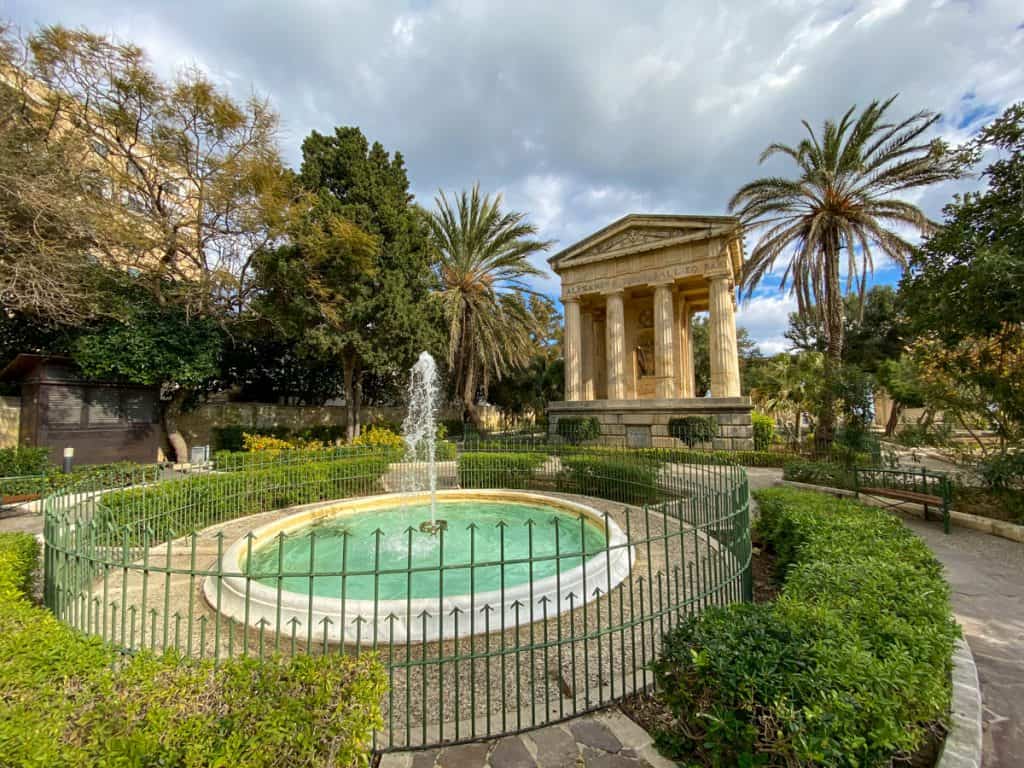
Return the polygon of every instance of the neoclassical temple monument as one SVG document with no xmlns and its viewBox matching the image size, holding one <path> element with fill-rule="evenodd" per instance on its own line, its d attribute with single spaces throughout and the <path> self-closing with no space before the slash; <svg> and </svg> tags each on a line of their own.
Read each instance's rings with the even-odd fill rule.
<svg viewBox="0 0 1024 768">
<path fill-rule="evenodd" d="M 753 448 L 750 398 L 741 397 L 735 322 L 735 291 L 743 261 L 741 227 L 735 217 L 630 214 L 550 258 L 549 263 L 561 279 L 565 321 L 565 400 L 549 404 L 549 430 L 556 431 L 559 417 L 596 416 L 602 424 L 601 442 L 614 445 L 667 447 L 680 444 L 667 432 L 670 419 L 690 415 L 714 416 L 719 425 L 714 448 L 745 449 Z M 701 310 L 709 313 L 711 383 L 710 397 L 695 397 L 692 316 Z"/>
</svg>

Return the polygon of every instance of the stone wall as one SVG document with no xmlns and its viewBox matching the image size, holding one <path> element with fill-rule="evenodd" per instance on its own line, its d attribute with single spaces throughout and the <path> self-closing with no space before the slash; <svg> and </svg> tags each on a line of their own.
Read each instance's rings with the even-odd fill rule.
<svg viewBox="0 0 1024 768">
<path fill-rule="evenodd" d="M 4 396 L 0 398 L 0 448 L 17 447 L 19 440 L 19 436 L 21 401 L 20 397 Z"/>
<path fill-rule="evenodd" d="M 716 398 L 572 401 L 553 402 L 548 405 L 549 434 L 557 434 L 558 419 L 565 417 L 597 417 L 601 425 L 600 444 L 623 447 L 685 447 L 681 441 L 668 435 L 668 426 L 670 419 L 691 416 L 711 416 L 719 423 L 717 435 L 712 442 L 700 447 L 721 450 L 753 450 L 752 405 L 748 397 Z"/>
</svg>

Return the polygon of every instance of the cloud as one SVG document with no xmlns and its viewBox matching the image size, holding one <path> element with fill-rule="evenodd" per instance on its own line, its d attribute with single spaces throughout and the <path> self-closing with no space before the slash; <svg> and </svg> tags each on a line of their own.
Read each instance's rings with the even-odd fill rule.
<svg viewBox="0 0 1024 768">
<path fill-rule="evenodd" d="M 734 190 L 755 176 L 790 171 L 782 157 L 757 166 L 759 152 L 772 141 L 794 142 L 802 137 L 801 118 L 815 126 L 857 104 L 899 93 L 894 117 L 930 108 L 947 114 L 935 134 L 960 141 L 1024 93 L 1024 38 L 1018 1 L 968 3 L 927 0 L 753 0 L 723 4 L 653 0 L 577 4 L 532 0 L 501 4 L 472 0 L 357 0 L 224 3 L 150 0 L 8 0 L 4 12 L 24 27 L 57 22 L 116 34 L 145 46 L 162 74 L 195 63 L 241 98 L 256 90 L 269 96 L 283 116 L 282 148 L 289 162 L 298 164 L 300 140 L 311 130 L 329 131 L 335 125 L 359 125 L 371 139 L 404 153 L 417 199 L 429 206 L 437 189 L 455 190 L 480 181 L 485 191 L 503 191 L 509 204 L 528 212 L 544 238 L 564 247 L 626 213 L 644 211 L 721 214 Z M 925 190 L 917 200 L 934 218 L 953 192 L 979 185 L 977 179 Z M 542 290 L 558 295 L 557 279 L 539 280 Z"/>
<path fill-rule="evenodd" d="M 739 304 L 736 320 L 737 325 L 745 328 L 764 354 L 769 355 L 788 350 L 790 345 L 783 335 L 788 326 L 788 314 L 796 310 L 796 300 L 792 297 L 777 294 L 773 295 L 756 295 Z"/>
</svg>

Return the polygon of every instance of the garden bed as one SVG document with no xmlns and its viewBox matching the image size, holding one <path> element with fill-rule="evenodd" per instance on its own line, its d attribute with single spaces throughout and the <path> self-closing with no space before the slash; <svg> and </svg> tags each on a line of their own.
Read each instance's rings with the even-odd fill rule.
<svg viewBox="0 0 1024 768">
<path fill-rule="evenodd" d="M 757 494 L 763 514 L 758 529 L 767 550 L 754 559 L 755 594 L 770 598 L 768 582 L 773 567 L 782 579 L 777 600 L 712 610 L 691 618 L 669 633 L 655 670 L 659 694 L 632 698 L 623 708 L 655 735 L 661 751 L 694 766 L 765 765 L 927 766 L 934 763 L 950 707 L 952 654 L 958 631 L 951 617 L 947 588 L 938 563 L 924 544 L 884 511 L 818 494 L 773 488 Z"/>
</svg>

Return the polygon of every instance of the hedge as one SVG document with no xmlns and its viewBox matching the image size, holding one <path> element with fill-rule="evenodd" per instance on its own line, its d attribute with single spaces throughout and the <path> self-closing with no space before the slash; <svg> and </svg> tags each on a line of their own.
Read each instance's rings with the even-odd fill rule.
<svg viewBox="0 0 1024 768">
<path fill-rule="evenodd" d="M 45 447 L 15 447 L 0 449 L 0 478 L 15 477 L 44 474 L 49 464 L 49 449 Z"/>
<path fill-rule="evenodd" d="M 315 657 L 222 660 L 216 668 L 211 660 L 191 663 L 173 654 L 156 655 L 146 651 L 119 659 L 115 650 L 64 625 L 45 609 L 32 605 L 25 594 L 38 559 L 38 544 L 30 534 L 0 534 L 0 701 L 4 701 L 0 727 L 0 763 L 11 766 L 234 766 L 245 768 L 289 766 L 368 766 L 373 729 L 384 726 L 379 704 L 386 688 L 386 674 L 376 656 L 334 653 Z"/>
<path fill-rule="evenodd" d="M 595 417 L 560 417 L 556 424 L 557 433 L 562 439 L 571 445 L 575 445 L 597 439 L 601 433 L 601 426 L 599 420 Z"/>
<path fill-rule="evenodd" d="M 707 765 L 889 766 L 895 757 L 913 753 L 928 736 L 929 726 L 949 716 L 951 660 L 958 629 L 950 616 L 949 591 L 939 564 L 924 544 L 885 511 L 815 493 L 781 488 L 755 492 L 761 510 L 760 535 L 777 556 L 777 571 L 783 575 L 782 593 L 775 603 L 714 608 L 686 619 L 665 637 L 662 654 L 653 666 L 660 695 L 676 720 L 656 735 L 659 746 L 673 756 L 697 758 Z"/>
<path fill-rule="evenodd" d="M 791 460 L 784 464 L 783 479 L 792 481 L 843 489 L 854 489 L 854 476 L 852 468 L 836 463 L 799 460 Z"/>
<path fill-rule="evenodd" d="M 534 474 L 549 457 L 544 453 L 496 452 L 464 452 L 457 458 L 457 468 L 460 487 L 466 488 L 496 488 L 519 489 L 531 487 Z"/>
<path fill-rule="evenodd" d="M 566 453 L 560 456 L 562 468 L 557 477 L 557 489 L 561 491 L 605 498 L 624 503 L 641 505 L 659 501 L 663 495 L 658 484 L 658 476 L 662 463 L 653 452 L 645 454 L 637 452 L 625 454 L 621 451 L 615 452 Z"/>
<path fill-rule="evenodd" d="M 687 416 L 683 417 L 671 418 L 668 423 L 667 430 L 670 436 L 679 440 L 689 447 L 699 444 L 709 442 L 718 434 L 718 424 L 716 418 L 709 416 Z"/>
<path fill-rule="evenodd" d="M 153 464 L 140 464 L 128 461 L 105 464 L 85 465 L 74 468 L 71 473 L 64 473 L 60 467 L 52 464 L 44 463 L 39 471 L 28 476 L 13 477 L 0 475 L 0 495 L 43 494 L 77 487 L 88 486 L 102 480 L 104 486 L 109 488 L 156 480 L 161 472 L 161 466 Z M 40 449 L 48 454 L 48 449 Z M 19 452 L 30 450 L 22 448 Z"/>
<path fill-rule="evenodd" d="M 349 452 L 330 457 L 323 452 L 312 452 L 311 461 L 251 461 L 235 464 L 235 471 L 192 475 L 147 486 L 106 493 L 100 498 L 95 519 L 100 529 L 126 527 L 130 544 L 165 541 L 211 525 L 251 514 L 308 503 L 381 491 L 381 479 L 388 467 L 388 459 L 383 455 Z M 252 457 L 260 454 L 240 454 Z"/>
</svg>

